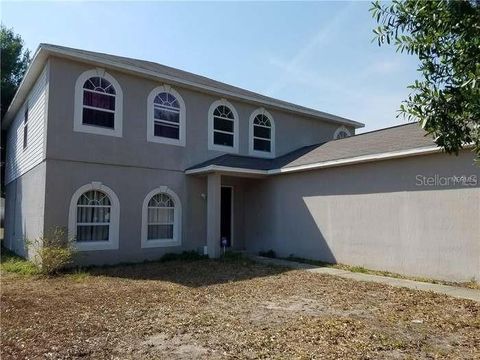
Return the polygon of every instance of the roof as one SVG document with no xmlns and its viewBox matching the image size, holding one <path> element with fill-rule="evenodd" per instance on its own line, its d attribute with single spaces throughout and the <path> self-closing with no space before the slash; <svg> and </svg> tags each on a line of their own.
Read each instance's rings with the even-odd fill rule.
<svg viewBox="0 0 480 360">
<path fill-rule="evenodd" d="M 191 88 L 205 92 L 242 101 L 246 101 L 267 107 L 274 108 L 303 115 L 309 117 L 316 118 L 326 121 L 361 128 L 364 124 L 349 119 L 266 96 L 250 91 L 188 72 L 149 61 L 130 58 L 49 44 L 40 44 L 21 84 L 4 118 L 4 127 L 7 127 L 11 119 L 21 106 L 34 82 L 43 68 L 50 55 L 61 57 L 89 63 L 99 66 L 107 66 L 116 70 L 171 83 L 175 85 Z"/>
<path fill-rule="evenodd" d="M 303 147 L 280 157 L 273 159 L 265 159 L 246 156 L 232 155 L 223 155 L 187 169 L 186 173 L 205 173 L 216 171 L 244 172 L 265 175 L 319 168 L 399 157 L 416 155 L 440 151 L 434 142 L 432 137 L 427 135 L 425 131 L 415 122 L 369 132 L 342 139 L 332 140 L 324 143 Z"/>
</svg>

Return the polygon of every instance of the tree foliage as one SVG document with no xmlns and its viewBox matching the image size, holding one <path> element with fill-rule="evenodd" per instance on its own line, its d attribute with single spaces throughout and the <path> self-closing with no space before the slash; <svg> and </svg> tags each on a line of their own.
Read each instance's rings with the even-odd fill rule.
<svg viewBox="0 0 480 360">
<path fill-rule="evenodd" d="M 1 25 L 0 32 L 1 54 L 1 117 L 3 117 L 7 110 L 24 75 L 30 61 L 30 54 L 28 50 L 24 48 L 23 41 L 20 36 L 14 33 L 13 30 Z"/>
<path fill-rule="evenodd" d="M 376 40 L 380 46 L 386 43 L 395 45 L 398 52 L 412 54 L 419 58 L 419 71 L 422 75 L 421 80 L 417 80 L 409 87 L 412 91 L 398 111 L 410 120 L 417 120 L 426 131 L 433 136 L 437 145 L 443 147 L 447 153 L 456 153 L 469 144 L 473 144 L 478 160 L 480 156 L 480 0 L 441 0 L 437 1 L 419 0 L 410 0 L 381 3 L 378 0 L 372 3 L 371 13 L 379 25 L 374 31 Z"/>
</svg>

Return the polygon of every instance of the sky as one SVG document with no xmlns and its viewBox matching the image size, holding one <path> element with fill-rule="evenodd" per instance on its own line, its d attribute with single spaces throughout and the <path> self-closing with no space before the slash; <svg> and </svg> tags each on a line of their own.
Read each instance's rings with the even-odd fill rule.
<svg viewBox="0 0 480 360">
<path fill-rule="evenodd" d="M 49 43 L 147 60 L 188 71 L 249 90 L 365 123 L 365 127 L 357 132 L 369 131 L 406 122 L 402 117 L 396 117 L 399 106 L 409 93 L 407 86 L 417 78 L 417 59 L 409 55 L 396 53 L 394 46 L 379 46 L 373 39 L 372 29 L 377 25 L 369 13 L 370 1 L 271 2 L 135 2 L 115 1 L 93 2 L 1 2 L 1 22 L 23 37 L 27 48 L 34 52 L 39 43 Z"/>
</svg>

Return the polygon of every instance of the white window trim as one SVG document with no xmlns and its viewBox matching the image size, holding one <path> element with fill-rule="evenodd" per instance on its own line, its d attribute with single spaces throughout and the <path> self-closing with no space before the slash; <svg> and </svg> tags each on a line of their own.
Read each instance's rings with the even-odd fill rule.
<svg viewBox="0 0 480 360">
<path fill-rule="evenodd" d="M 123 92 L 117 80 L 103 69 L 98 68 L 96 69 L 88 70 L 81 74 L 77 79 L 75 86 L 74 113 L 74 131 L 100 135 L 122 137 L 123 119 Z M 114 129 L 103 128 L 92 125 L 82 124 L 83 110 L 83 87 L 86 80 L 94 76 L 103 77 L 115 87 L 115 99 Z"/>
<path fill-rule="evenodd" d="M 351 132 L 344 126 L 340 126 L 342 127 L 337 128 L 333 136 L 333 139 L 336 140 L 340 132 L 344 131 L 345 132 L 348 134 L 348 138 L 349 137 L 351 136 Z"/>
<path fill-rule="evenodd" d="M 209 109 L 208 116 L 208 149 L 211 150 L 224 152 L 231 153 L 238 153 L 239 145 L 239 117 L 237 112 L 234 106 L 229 102 L 225 99 L 221 99 L 216 101 L 212 103 Z M 233 138 L 233 147 L 226 146 L 214 144 L 214 118 L 213 113 L 216 108 L 222 105 L 227 106 L 232 112 L 234 116 L 233 123 L 234 121 Z"/>
<path fill-rule="evenodd" d="M 182 97 L 176 90 L 172 88 L 168 85 L 165 85 L 154 88 L 150 93 L 147 99 L 147 141 L 152 142 L 181 146 L 185 146 L 186 142 L 186 108 L 185 103 Z M 180 105 L 179 124 L 179 139 L 173 139 L 156 136 L 154 134 L 154 100 L 157 95 L 162 92 L 170 93 L 176 98 Z"/>
<path fill-rule="evenodd" d="M 181 246 L 182 238 L 182 210 L 180 198 L 178 196 L 175 192 L 166 186 L 160 186 L 147 194 L 143 202 L 142 209 L 142 218 L 141 241 L 141 248 L 171 247 L 172 246 Z M 174 202 L 175 206 L 174 213 L 174 224 L 173 239 L 163 240 L 147 240 L 148 230 L 148 204 L 152 197 L 159 193 L 164 193 L 170 196 Z"/>
<path fill-rule="evenodd" d="M 109 241 L 75 242 L 75 246 L 78 251 L 116 250 L 119 248 L 119 230 L 120 208 L 120 203 L 118 198 L 114 191 L 100 182 L 92 182 L 92 183 L 81 186 L 73 195 L 71 199 L 69 211 L 68 233 L 70 237 L 76 238 L 77 225 L 77 203 L 80 197 L 87 191 L 96 190 L 103 192 L 108 195 L 111 203 L 109 234 Z"/>
<path fill-rule="evenodd" d="M 263 108 L 259 108 L 253 112 L 250 116 L 249 121 L 249 154 L 253 156 L 268 158 L 275 158 L 275 122 L 272 115 L 267 111 Z M 254 150 L 254 120 L 256 116 L 262 114 L 268 117 L 271 123 L 271 137 L 270 141 L 271 143 L 271 147 L 270 152 L 266 152 L 262 151 Z"/>
</svg>

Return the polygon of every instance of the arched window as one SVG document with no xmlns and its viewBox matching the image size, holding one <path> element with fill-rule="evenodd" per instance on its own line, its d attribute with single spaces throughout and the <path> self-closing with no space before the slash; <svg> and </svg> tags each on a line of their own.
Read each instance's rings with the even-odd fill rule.
<svg viewBox="0 0 480 360">
<path fill-rule="evenodd" d="M 340 139 L 345 138 L 351 136 L 351 134 L 349 130 L 343 126 L 341 127 L 340 127 L 335 131 L 333 139 Z"/>
<path fill-rule="evenodd" d="M 272 115 L 264 109 L 256 109 L 250 117 L 249 144 L 249 148 L 250 154 L 265 157 L 275 157 L 275 128 Z"/>
<path fill-rule="evenodd" d="M 146 248 L 150 247 L 177 246 L 181 244 L 181 206 L 179 197 L 167 187 L 163 186 L 150 192 L 144 200 L 142 218 L 142 247 Z"/>
<path fill-rule="evenodd" d="M 118 199 L 113 191 L 100 183 L 94 183 L 83 186 L 76 191 L 71 200 L 69 219 L 69 234 L 74 237 L 78 250 L 93 250 L 114 249 L 118 248 L 119 203 Z"/>
<path fill-rule="evenodd" d="M 105 135 L 121 136 L 122 126 L 122 93 L 119 85 L 113 77 L 101 69 L 86 71 L 77 80 L 75 92 L 75 109 L 74 130 Z"/>
<path fill-rule="evenodd" d="M 110 200 L 107 194 L 96 190 L 92 190 L 86 192 L 81 195 L 77 202 L 76 242 L 95 241 L 108 241 L 109 237 L 111 206 Z"/>
<path fill-rule="evenodd" d="M 238 152 L 238 115 L 233 105 L 223 99 L 213 103 L 209 110 L 209 149 L 227 152 Z"/>
<path fill-rule="evenodd" d="M 149 141 L 176 145 L 185 146 L 185 121 L 186 113 L 184 101 L 178 92 L 168 86 L 161 86 L 154 89 L 148 97 L 147 112 L 148 112 L 147 121 L 147 140 Z"/>
</svg>

